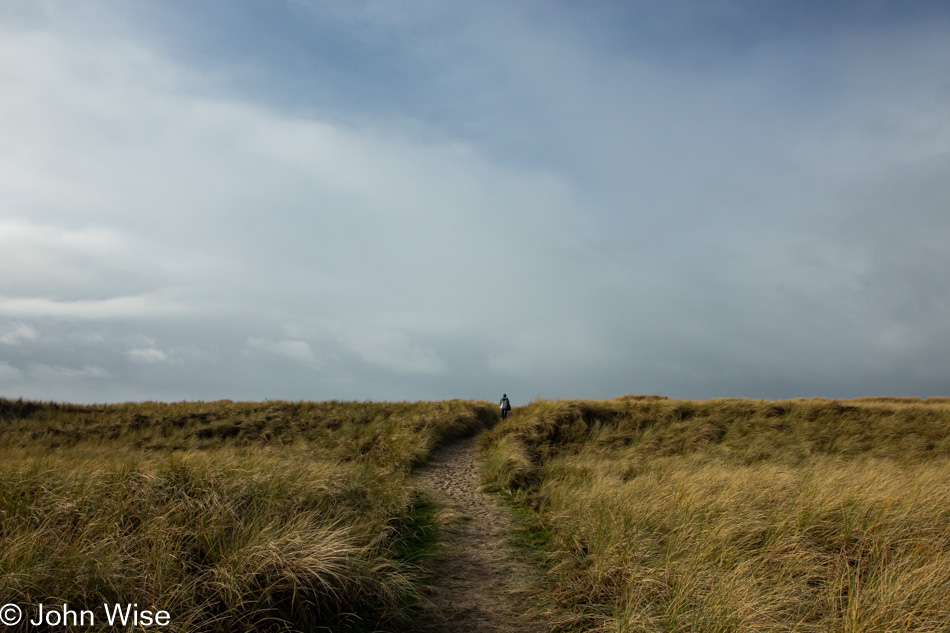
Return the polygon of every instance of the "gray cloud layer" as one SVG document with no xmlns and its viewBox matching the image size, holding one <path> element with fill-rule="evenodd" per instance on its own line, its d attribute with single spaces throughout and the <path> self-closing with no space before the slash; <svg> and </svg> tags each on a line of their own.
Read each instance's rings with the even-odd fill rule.
<svg viewBox="0 0 950 633">
<path fill-rule="evenodd" d="M 728 3 L 675 15 L 622 2 L 580 17 L 570 7 L 493 4 L 452 7 L 423 2 L 275 5 L 255 22 L 249 5 L 234 4 L 228 21 L 187 4 L 104 2 L 87 7 L 13 2 L 0 7 L 0 121 L 0 395 L 69 400 L 264 398 L 494 398 L 504 390 L 520 403 L 538 395 L 600 397 L 647 391 L 686 397 L 764 397 L 946 394 L 950 369 L 948 355 L 950 198 L 950 21 L 938 11 L 896 18 L 892 8 L 855 17 L 800 15 L 783 31 L 764 13 Z"/>
</svg>

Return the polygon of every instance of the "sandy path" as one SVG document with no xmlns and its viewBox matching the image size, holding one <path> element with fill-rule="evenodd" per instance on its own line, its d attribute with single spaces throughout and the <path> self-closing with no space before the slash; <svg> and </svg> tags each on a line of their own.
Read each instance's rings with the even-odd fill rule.
<svg viewBox="0 0 950 633">
<path fill-rule="evenodd" d="M 477 438 L 468 438 L 436 451 L 430 464 L 417 471 L 418 484 L 440 503 L 439 519 L 442 529 L 435 562 L 436 575 L 429 593 L 431 620 L 439 623 L 429 630 L 450 633 L 544 633 L 545 627 L 525 615 L 526 606 L 520 594 L 537 576 L 537 570 L 527 563 L 520 560 L 505 538 L 505 532 L 511 523 L 508 512 L 490 497 L 478 491 L 480 481 L 478 464 L 475 458 Z"/>
</svg>

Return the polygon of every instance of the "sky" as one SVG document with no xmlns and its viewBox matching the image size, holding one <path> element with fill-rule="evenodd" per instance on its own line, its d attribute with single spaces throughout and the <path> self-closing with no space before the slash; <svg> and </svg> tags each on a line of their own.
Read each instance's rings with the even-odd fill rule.
<svg viewBox="0 0 950 633">
<path fill-rule="evenodd" d="M 950 5 L 944 2 L 711 0 L 537 1 L 338 0 L 0 0 L 0 396 L 85 403 L 151 400 L 406 400 L 464 398 L 498 400 L 504 391 L 516 406 L 538 398 L 606 398 L 635 393 L 699 399 L 950 395 Z"/>
</svg>

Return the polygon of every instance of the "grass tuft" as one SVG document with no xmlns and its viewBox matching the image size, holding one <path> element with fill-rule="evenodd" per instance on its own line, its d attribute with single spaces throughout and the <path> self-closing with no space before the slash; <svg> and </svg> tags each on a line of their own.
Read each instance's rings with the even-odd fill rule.
<svg viewBox="0 0 950 633">
<path fill-rule="evenodd" d="M 131 603 L 171 612 L 169 631 L 412 631 L 411 606 L 418 602 L 419 566 L 434 535 L 432 512 L 413 490 L 411 468 L 426 459 L 436 445 L 492 425 L 498 416 L 491 404 L 474 402 L 386 403 L 228 402 L 84 406 L 0 399 L 0 593 L 6 601 L 23 605 L 68 603 L 72 609 L 98 609 L 104 603 Z"/>
<path fill-rule="evenodd" d="M 543 531 L 550 593 L 555 631 L 848 631 L 945 631 L 950 629 L 950 404 L 943 399 L 794 400 L 775 402 L 738 400 L 678 401 L 658 398 L 624 397 L 609 401 L 536 401 L 493 429 L 483 444 L 486 484 L 522 502 L 532 530 Z"/>
</svg>

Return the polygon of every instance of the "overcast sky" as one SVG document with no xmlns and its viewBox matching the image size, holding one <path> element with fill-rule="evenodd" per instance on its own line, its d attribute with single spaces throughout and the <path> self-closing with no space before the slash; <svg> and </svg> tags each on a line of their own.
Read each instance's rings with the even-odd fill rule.
<svg viewBox="0 0 950 633">
<path fill-rule="evenodd" d="M 546 1 L 72 0 L 0 0 L 0 396 L 62 401 L 471 398 L 606 397 L 643 392 L 693 398 L 950 394 L 950 5 L 945 2 L 700 0 Z"/>
</svg>

